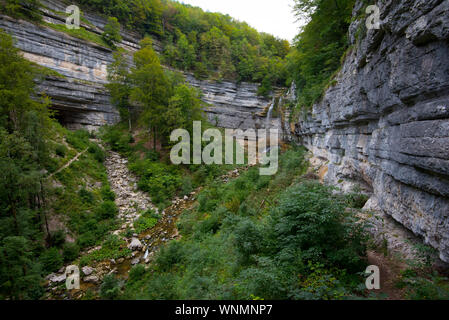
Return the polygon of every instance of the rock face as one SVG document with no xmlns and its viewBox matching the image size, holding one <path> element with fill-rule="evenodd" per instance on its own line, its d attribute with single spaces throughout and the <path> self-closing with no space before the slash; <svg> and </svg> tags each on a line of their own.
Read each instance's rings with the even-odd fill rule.
<svg viewBox="0 0 449 320">
<path fill-rule="evenodd" d="M 248 83 L 235 84 L 237 83 L 227 81 L 219 82 L 203 80 L 198 80 L 190 74 L 186 74 L 186 80 L 193 86 L 201 90 L 203 94 L 202 100 L 209 105 L 205 111 L 210 122 L 217 127 L 243 130 L 252 129 L 264 129 L 268 127 L 272 128 L 281 130 L 281 123 L 279 118 L 273 118 L 267 127 L 266 114 L 268 109 L 273 102 L 271 99 L 266 99 L 258 96 L 257 93 L 259 85 Z"/>
<path fill-rule="evenodd" d="M 0 27 L 13 36 L 16 40 L 16 45 L 23 53 L 24 57 L 33 62 L 58 72 L 63 77 L 49 76 L 38 86 L 38 90 L 51 98 L 53 108 L 59 111 L 58 118 L 67 127 L 73 129 L 83 128 L 94 129 L 106 124 L 113 124 L 119 121 L 118 111 L 112 106 L 108 93 L 104 86 L 107 82 L 107 66 L 114 60 L 111 49 L 92 42 L 79 39 L 45 26 L 0 15 Z M 205 111 L 210 121 L 220 127 L 236 129 L 251 129 L 265 128 L 265 118 L 264 113 L 272 101 L 257 97 L 257 91 L 258 85 L 242 83 L 201 81 L 196 79 L 191 75 L 187 74 L 186 79 L 194 86 L 202 90 L 204 94 L 203 101 L 211 105 Z M 65 24 L 65 17 L 56 12 L 65 12 L 67 4 L 59 0 L 42 0 L 43 6 L 41 10 L 44 22 L 56 24 Z M 81 27 L 98 35 L 102 34 L 107 19 L 85 11 L 82 16 L 91 23 L 87 25 L 81 20 Z M 140 35 L 126 30 L 121 32 L 123 40 L 118 46 L 127 50 L 131 54 L 139 49 Z M 153 40 L 153 45 L 156 51 L 161 52 L 162 46 L 157 40 Z M 279 119 L 273 119 L 271 126 L 275 128 L 281 128 Z"/>
<path fill-rule="evenodd" d="M 449 29 L 449 1 L 437 0 L 389 0 L 376 2 L 381 11 L 381 30 L 369 30 L 357 40 L 357 31 L 365 24 L 365 20 L 357 20 L 350 26 L 350 39 L 352 47 L 338 76 L 336 85 L 327 90 L 321 102 L 317 103 L 309 114 L 297 120 L 295 132 L 300 141 L 312 151 L 315 157 L 327 162 L 326 182 L 348 188 L 357 183 L 372 193 L 379 208 L 439 251 L 441 260 L 449 262 Z M 363 1 L 358 1 L 354 10 L 354 17 L 364 8 Z"/>
</svg>

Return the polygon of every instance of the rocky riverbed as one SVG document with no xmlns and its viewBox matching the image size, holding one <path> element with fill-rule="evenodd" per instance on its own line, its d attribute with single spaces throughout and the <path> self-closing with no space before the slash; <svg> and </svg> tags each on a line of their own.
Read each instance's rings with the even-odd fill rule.
<svg viewBox="0 0 449 320">
<path fill-rule="evenodd" d="M 141 264 L 147 267 L 153 260 L 158 250 L 166 243 L 172 240 L 180 239 L 180 234 L 176 227 L 176 223 L 181 214 L 192 207 L 196 202 L 196 198 L 201 188 L 194 191 L 189 195 L 182 198 L 173 199 L 171 206 L 159 213 L 160 218 L 154 227 L 139 234 L 135 233 L 133 222 L 140 217 L 142 213 L 151 209 L 158 214 L 158 209 L 152 204 L 149 195 L 137 189 L 137 178 L 127 168 L 128 161 L 117 153 L 109 152 L 105 163 L 111 188 L 116 195 L 116 203 L 119 210 L 118 216 L 119 228 L 111 232 L 126 241 L 126 248 L 130 250 L 131 254 L 124 258 L 116 259 L 107 259 L 103 261 L 96 261 L 87 266 L 80 267 L 80 290 L 66 290 L 66 270 L 69 270 L 69 266 L 65 266 L 56 273 L 47 276 L 47 292 L 43 299 L 83 299 L 89 291 L 95 296 L 98 292 L 103 279 L 107 274 L 115 274 L 119 279 L 126 280 L 130 270 L 133 266 Z M 239 176 L 242 170 L 248 170 L 247 166 L 232 171 L 219 178 L 225 183 Z M 101 250 L 101 246 L 87 249 L 81 256 L 93 253 L 94 251 Z M 77 261 L 72 264 L 77 267 Z"/>
</svg>

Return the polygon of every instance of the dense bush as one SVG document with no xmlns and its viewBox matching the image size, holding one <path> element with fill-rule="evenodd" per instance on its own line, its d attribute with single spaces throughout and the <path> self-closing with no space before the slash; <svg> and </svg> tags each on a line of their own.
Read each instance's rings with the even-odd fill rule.
<svg viewBox="0 0 449 320">
<path fill-rule="evenodd" d="M 63 247 L 63 258 L 65 262 L 70 262 L 75 260 L 79 255 L 80 249 L 78 245 L 74 243 L 66 243 Z"/>
<path fill-rule="evenodd" d="M 104 277 L 102 285 L 100 287 L 100 296 L 102 299 L 111 300 L 117 299 L 120 293 L 120 283 L 118 279 L 112 274 L 111 275 L 107 275 Z"/>
<path fill-rule="evenodd" d="M 101 220 L 108 219 L 116 218 L 115 217 L 118 212 L 118 209 L 116 205 L 113 201 L 107 200 L 109 201 L 105 201 L 97 208 L 96 213 L 97 217 Z"/>
<path fill-rule="evenodd" d="M 49 273 L 59 271 L 57 270 L 61 268 L 63 264 L 63 258 L 59 252 L 58 248 L 53 247 L 49 249 L 48 249 L 42 253 L 40 257 L 40 261 L 45 272 Z"/>
<path fill-rule="evenodd" d="M 63 158 L 65 157 L 68 150 L 66 149 L 68 148 L 61 144 L 57 146 L 55 150 L 56 155 L 58 155 L 58 156 Z"/>
</svg>

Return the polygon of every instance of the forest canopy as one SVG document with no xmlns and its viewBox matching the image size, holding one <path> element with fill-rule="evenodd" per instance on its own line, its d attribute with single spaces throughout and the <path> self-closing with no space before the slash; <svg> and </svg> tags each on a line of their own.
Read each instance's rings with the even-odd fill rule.
<svg viewBox="0 0 449 320">
<path fill-rule="evenodd" d="M 238 21 L 229 16 L 218 13 L 205 12 L 199 8 L 168 0 L 134 0 L 130 1 L 116 0 L 103 1 L 97 0 L 78 0 L 81 5 L 100 12 L 109 17 L 115 17 L 126 28 L 139 32 L 142 36 L 147 34 L 163 43 L 162 63 L 169 65 L 180 70 L 193 72 L 199 78 L 225 79 L 241 81 L 262 83 L 259 94 L 267 95 L 273 86 L 285 86 L 287 78 L 285 59 L 290 50 L 289 42 L 264 33 L 260 33 L 246 23 Z"/>
</svg>

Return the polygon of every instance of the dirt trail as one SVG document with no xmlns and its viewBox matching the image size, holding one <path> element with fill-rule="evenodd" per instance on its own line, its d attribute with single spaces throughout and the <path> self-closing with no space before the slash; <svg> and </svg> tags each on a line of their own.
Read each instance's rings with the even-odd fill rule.
<svg viewBox="0 0 449 320">
<path fill-rule="evenodd" d="M 76 156 L 63 166 L 55 172 L 49 175 L 46 179 L 48 180 L 52 178 L 54 176 L 61 172 L 67 168 L 73 163 L 78 160 L 81 156 L 87 152 L 88 148 L 87 148 L 83 151 L 79 152 Z"/>
<path fill-rule="evenodd" d="M 368 251 L 368 261 L 370 265 L 374 265 L 379 267 L 380 271 L 380 290 L 374 290 L 374 293 L 381 295 L 386 295 L 386 300 L 404 300 L 404 289 L 397 288 L 395 284 L 399 280 L 401 271 L 405 269 L 405 265 L 402 264 L 394 260 L 394 258 L 386 256 L 384 254 L 374 251 Z"/>
</svg>

